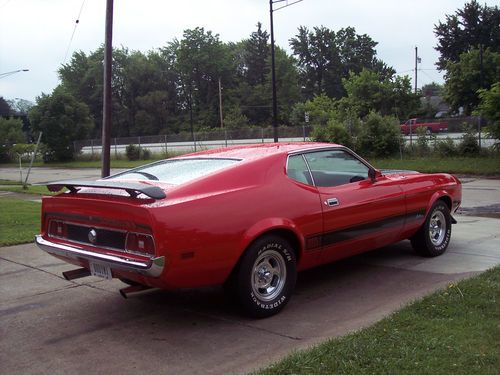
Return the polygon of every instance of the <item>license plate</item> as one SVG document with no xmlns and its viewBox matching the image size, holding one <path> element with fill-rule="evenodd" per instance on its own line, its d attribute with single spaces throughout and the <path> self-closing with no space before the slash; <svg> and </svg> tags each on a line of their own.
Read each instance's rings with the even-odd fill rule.
<svg viewBox="0 0 500 375">
<path fill-rule="evenodd" d="M 112 275 L 110 267 L 102 264 L 89 262 L 90 267 L 90 271 L 92 276 L 95 276 L 107 279 L 112 279 Z"/>
</svg>

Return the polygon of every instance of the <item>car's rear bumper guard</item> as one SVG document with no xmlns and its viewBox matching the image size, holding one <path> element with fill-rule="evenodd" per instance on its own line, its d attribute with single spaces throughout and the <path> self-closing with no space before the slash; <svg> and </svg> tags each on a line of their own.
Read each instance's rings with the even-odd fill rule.
<svg viewBox="0 0 500 375">
<path fill-rule="evenodd" d="M 164 256 L 153 258 L 148 261 L 141 261 L 131 260 L 125 257 L 95 253 L 79 247 L 56 243 L 43 239 L 41 235 L 37 235 L 35 238 L 35 242 L 40 249 L 52 255 L 60 256 L 75 259 L 82 259 L 107 265 L 112 269 L 121 270 L 138 273 L 150 277 L 159 277 L 163 271 L 165 264 L 165 258 Z"/>
</svg>

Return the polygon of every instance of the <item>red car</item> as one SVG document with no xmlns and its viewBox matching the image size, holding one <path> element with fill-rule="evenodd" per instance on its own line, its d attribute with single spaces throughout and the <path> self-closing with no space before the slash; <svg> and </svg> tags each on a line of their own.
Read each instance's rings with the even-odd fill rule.
<svg viewBox="0 0 500 375">
<path fill-rule="evenodd" d="M 48 184 L 49 190 L 58 191 L 65 186 L 69 191 L 52 197 L 44 197 L 42 207 L 42 230 L 35 240 L 40 249 L 81 268 L 64 273 L 67 280 L 91 275 L 120 279 L 131 286 L 121 290 L 123 295 L 153 287 L 169 289 L 223 284 L 231 291 L 247 312 L 254 317 L 270 316 L 281 310 L 292 296 L 297 272 L 410 238 L 417 253 L 426 256 L 437 256 L 445 251 L 450 241 L 452 218 L 461 201 L 461 183 L 456 177 L 446 174 L 425 174 L 409 171 L 379 171 L 349 149 L 339 145 L 315 143 L 279 143 L 247 146 L 200 152 L 153 163 L 97 181 L 62 181 Z"/>
</svg>

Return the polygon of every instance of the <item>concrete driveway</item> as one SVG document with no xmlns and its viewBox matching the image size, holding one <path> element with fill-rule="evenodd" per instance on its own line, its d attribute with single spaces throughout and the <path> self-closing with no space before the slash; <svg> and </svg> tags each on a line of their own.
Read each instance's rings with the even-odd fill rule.
<svg viewBox="0 0 500 375">
<path fill-rule="evenodd" d="M 443 256 L 430 259 L 415 256 L 407 241 L 369 253 L 299 274 L 296 291 L 291 301 L 282 313 L 264 320 L 251 320 L 243 317 L 218 288 L 177 291 L 149 291 L 126 300 L 117 293 L 125 285 L 116 280 L 108 281 L 93 278 L 65 281 L 60 272 L 74 268 L 40 251 L 32 244 L 0 248 L 0 374 L 60 374 L 89 372 L 99 374 L 122 373 L 203 374 L 246 373 L 277 360 L 290 352 L 369 325 L 411 301 L 446 285 L 500 264 L 500 220 L 494 218 L 458 215 L 458 224 L 454 226 L 451 245 Z M 492 207 L 500 202 L 500 181 L 469 179 L 464 185 L 464 202 L 470 199 L 472 206 L 464 205 L 464 214 L 483 212 L 482 207 Z"/>
</svg>

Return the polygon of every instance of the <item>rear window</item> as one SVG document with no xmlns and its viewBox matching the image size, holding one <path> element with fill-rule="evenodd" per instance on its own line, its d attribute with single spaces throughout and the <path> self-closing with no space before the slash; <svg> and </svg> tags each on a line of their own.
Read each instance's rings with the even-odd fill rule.
<svg viewBox="0 0 500 375">
<path fill-rule="evenodd" d="M 146 179 L 159 181 L 172 184 L 182 184 L 215 172 L 235 164 L 239 162 L 239 159 L 200 158 L 186 159 L 165 160 L 133 169 L 116 175 L 109 179 L 133 179 L 142 180 Z"/>
</svg>

